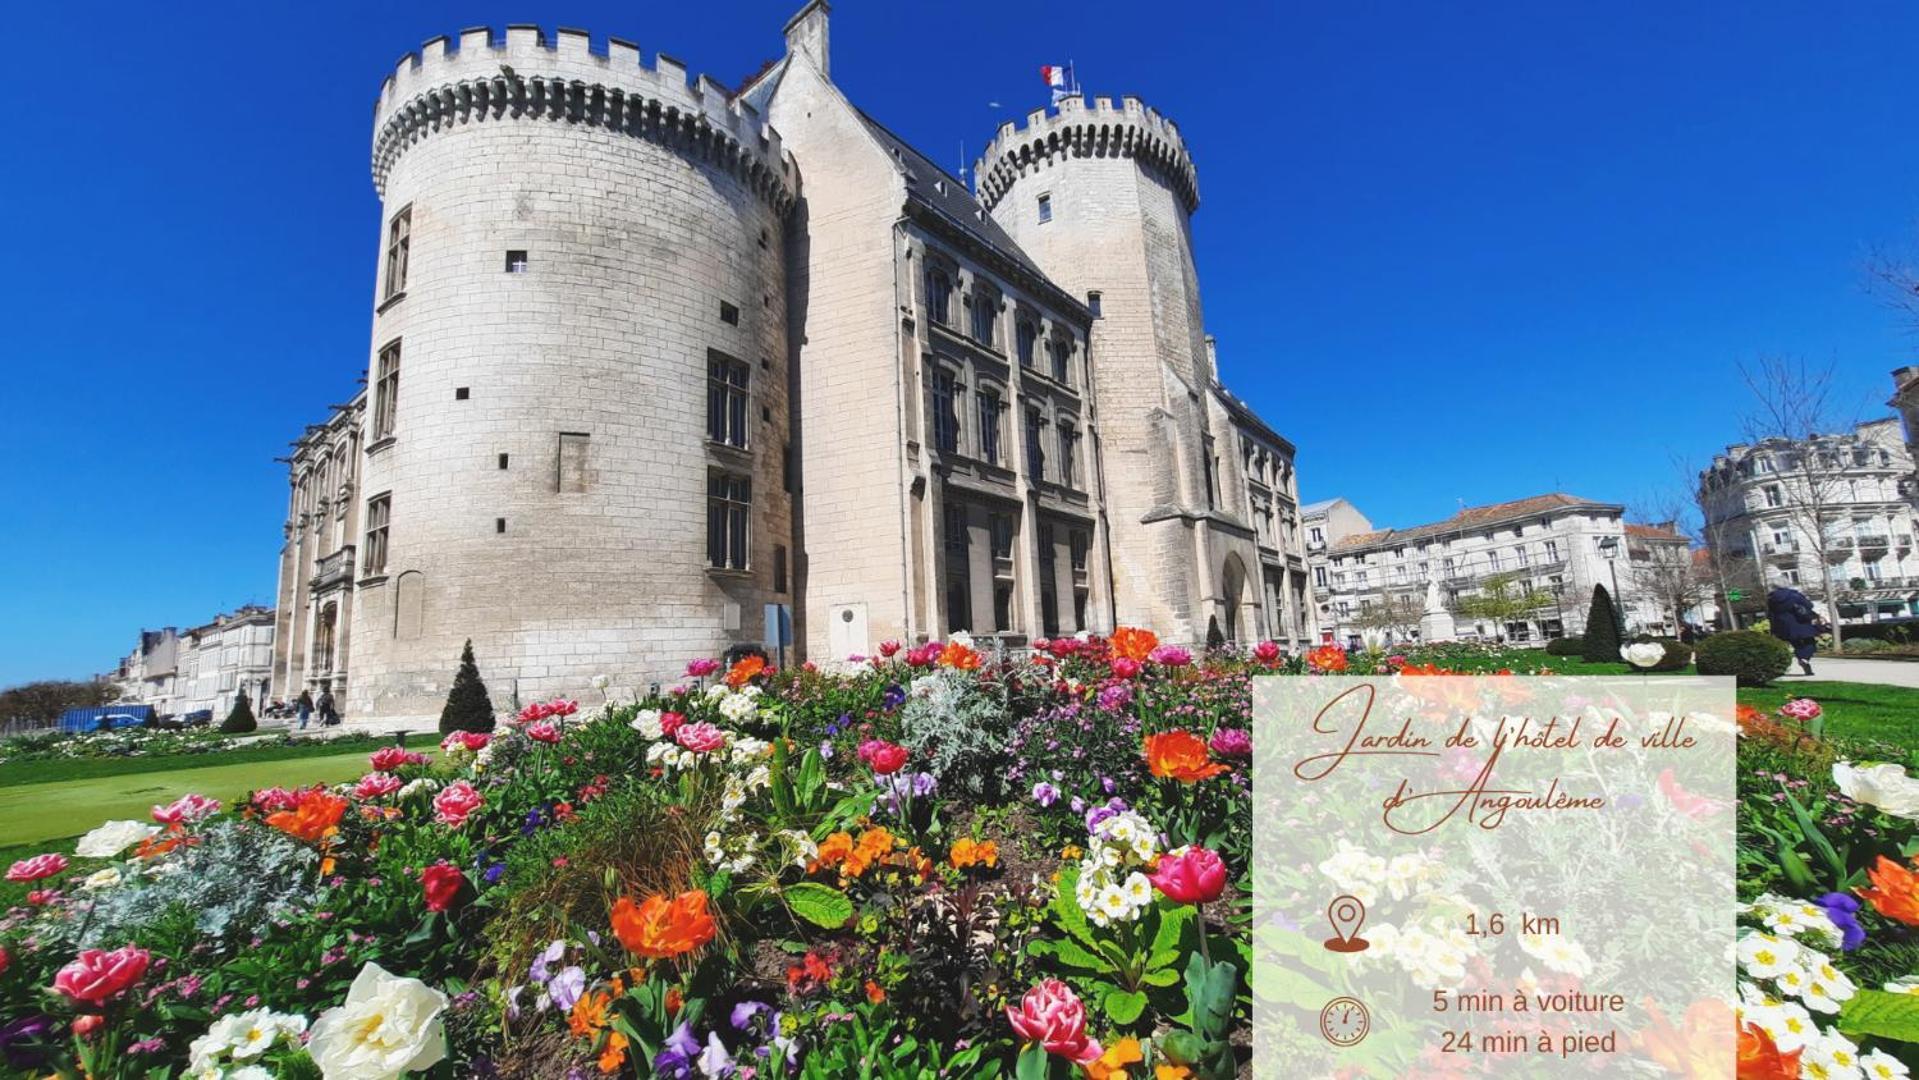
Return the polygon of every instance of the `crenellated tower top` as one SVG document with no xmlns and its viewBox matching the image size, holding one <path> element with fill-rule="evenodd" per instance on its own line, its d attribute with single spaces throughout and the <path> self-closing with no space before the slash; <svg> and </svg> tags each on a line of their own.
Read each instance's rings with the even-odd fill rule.
<svg viewBox="0 0 1919 1080">
<path fill-rule="evenodd" d="M 661 52 L 648 67 L 637 45 L 617 38 L 594 39 L 585 31 L 562 28 L 550 38 L 538 25 L 508 25 L 502 38 L 486 27 L 463 30 L 457 38 L 437 37 L 400 59 L 393 74 L 385 80 L 375 107 L 371 168 L 375 188 L 384 196 L 386 179 L 398 158 L 415 142 L 460 125 L 514 119 L 539 119 L 594 126 L 658 142 L 732 169 L 783 212 L 796 197 L 797 172 L 778 135 L 751 105 L 734 98 L 722 85 L 704 74 L 689 83 L 685 64 Z"/>
<path fill-rule="evenodd" d="M 984 151 L 975 169 L 977 195 L 991 211 L 1020 178 L 1058 158 L 1127 156 L 1157 170 L 1179 196 L 1188 214 L 1197 209 L 1199 200 L 1195 167 L 1175 124 L 1133 96 L 1123 96 L 1117 108 L 1111 97 L 1096 97 L 1089 107 L 1083 94 L 1062 97 L 1054 108 L 1034 109 L 1023 126 L 1011 120 L 1003 124 Z"/>
</svg>

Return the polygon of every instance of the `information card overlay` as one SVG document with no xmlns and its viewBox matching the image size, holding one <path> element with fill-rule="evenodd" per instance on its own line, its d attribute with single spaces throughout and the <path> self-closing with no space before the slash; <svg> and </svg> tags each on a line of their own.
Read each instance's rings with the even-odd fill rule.
<svg viewBox="0 0 1919 1080">
<path fill-rule="evenodd" d="M 1735 1071 L 1734 687 L 1731 680 L 1676 676 L 1597 678 L 1405 674 L 1259 679 L 1255 686 L 1254 1065 L 1258 1077 L 1669 1076 L 1732 1077 Z"/>
</svg>

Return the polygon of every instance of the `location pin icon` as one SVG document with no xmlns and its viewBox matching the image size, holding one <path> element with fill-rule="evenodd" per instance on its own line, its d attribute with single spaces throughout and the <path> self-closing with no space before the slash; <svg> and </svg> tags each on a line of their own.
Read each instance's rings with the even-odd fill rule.
<svg viewBox="0 0 1919 1080">
<path fill-rule="evenodd" d="M 1357 935 L 1365 920 L 1366 906 L 1354 896 L 1342 895 L 1333 899 L 1326 912 L 1336 936 L 1325 941 L 1324 945 L 1327 950 L 1344 953 L 1355 953 L 1369 948 L 1369 943 Z"/>
</svg>

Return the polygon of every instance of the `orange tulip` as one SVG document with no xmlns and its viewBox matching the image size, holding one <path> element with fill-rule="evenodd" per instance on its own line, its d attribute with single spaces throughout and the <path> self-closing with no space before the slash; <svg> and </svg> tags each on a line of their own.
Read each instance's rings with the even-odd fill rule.
<svg viewBox="0 0 1919 1080">
<path fill-rule="evenodd" d="M 1313 671 L 1321 673 L 1341 673 L 1348 669 L 1348 658 L 1345 651 L 1336 646 L 1327 645 L 1311 650 L 1306 654 L 1306 663 Z"/>
<path fill-rule="evenodd" d="M 938 657 L 938 663 L 942 666 L 959 670 L 976 670 L 981 666 L 982 658 L 976 650 L 957 642 L 948 642 L 942 649 Z"/>
<path fill-rule="evenodd" d="M 1919 875 L 1881 855 L 1867 874 L 1873 888 L 1861 888 L 1854 890 L 1885 917 L 1913 926 L 1919 926 Z"/>
<path fill-rule="evenodd" d="M 1085 1073 L 1089 1080 L 1127 1080 L 1126 1066 L 1144 1061 L 1140 1043 L 1135 1038 L 1127 1037 L 1119 1040 L 1105 1050 L 1100 1057 L 1084 1066 Z"/>
<path fill-rule="evenodd" d="M 592 1037 L 606 1025 L 611 996 L 604 991 L 581 994 L 568 1014 L 569 1027 L 574 1037 Z"/>
<path fill-rule="evenodd" d="M 1177 730 L 1148 736 L 1145 740 L 1145 757 L 1153 776 L 1163 778 L 1173 778 L 1186 783 L 1196 783 L 1229 771 L 1229 767 L 1222 764 L 1209 762 L 1206 742 L 1190 732 Z"/>
<path fill-rule="evenodd" d="M 1782 1054 L 1769 1034 L 1755 1024 L 1747 1023 L 1740 1028 L 1737 1045 L 1737 1080 L 1796 1080 L 1800 1075 L 1800 1056 L 1804 1050 L 1796 1050 L 1789 1054 Z"/>
<path fill-rule="evenodd" d="M 636 906 L 629 897 L 622 897 L 611 911 L 611 925 L 616 936 L 628 951 L 652 959 L 670 959 L 694 951 L 713 939 L 717 927 L 707 908 L 708 898 L 703 890 L 691 890 L 670 900 L 656 893 Z"/>
<path fill-rule="evenodd" d="M 1705 1080 L 1723 1075 L 1725 1045 L 1723 1037 L 1727 1026 L 1736 1023 L 1732 1008 L 1722 1001 L 1700 1000 L 1689 1006 L 1679 1024 L 1674 1025 L 1650 998 L 1644 1002 L 1650 1020 L 1637 1036 L 1637 1041 L 1648 1057 L 1673 1075 L 1691 1080 Z"/>
<path fill-rule="evenodd" d="M 1113 655 L 1136 661 L 1144 662 L 1159 643 L 1157 636 L 1151 630 L 1129 627 L 1118 627 L 1109 639 Z"/>
<path fill-rule="evenodd" d="M 744 686 L 763 671 L 766 665 L 765 659 L 759 656 L 749 655 L 739 660 L 729 669 L 724 678 L 725 683 L 730 687 L 738 689 Z"/>
<path fill-rule="evenodd" d="M 335 834 L 338 824 L 349 805 L 348 800 L 316 788 L 302 792 L 294 809 L 276 812 L 267 818 L 267 824 L 300 839 L 314 844 Z"/>
<path fill-rule="evenodd" d="M 611 1075 L 619 1071 L 625 1061 L 629 1042 L 627 1037 L 616 1031 L 609 1033 L 606 1044 L 598 1059 L 598 1066 L 603 1074 Z"/>
</svg>

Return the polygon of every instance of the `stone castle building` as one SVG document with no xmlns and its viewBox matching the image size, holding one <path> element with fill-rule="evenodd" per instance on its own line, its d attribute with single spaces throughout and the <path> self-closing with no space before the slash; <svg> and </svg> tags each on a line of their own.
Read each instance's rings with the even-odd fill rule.
<svg viewBox="0 0 1919 1080">
<path fill-rule="evenodd" d="M 961 630 L 1009 641 L 1139 623 L 1172 640 L 1305 639 L 1310 593 L 1300 546 L 1294 448 L 1223 388 L 1203 321 L 1189 220 L 1199 203 L 1196 170 L 1174 124 L 1135 100 L 1068 98 L 1000 131 L 977 168 L 978 196 L 847 99 L 832 79 L 827 4 L 813 0 L 786 26 L 786 54 L 734 91 L 624 41 L 518 25 L 430 41 L 387 80 L 375 109 L 371 172 L 383 209 L 365 393 L 295 443 L 281 575 L 277 687 L 332 687 L 351 718 L 436 714 L 467 638 L 499 703 L 582 691 L 596 675 L 628 688 L 675 678 L 687 659 L 750 643 L 822 660 Z"/>
</svg>

